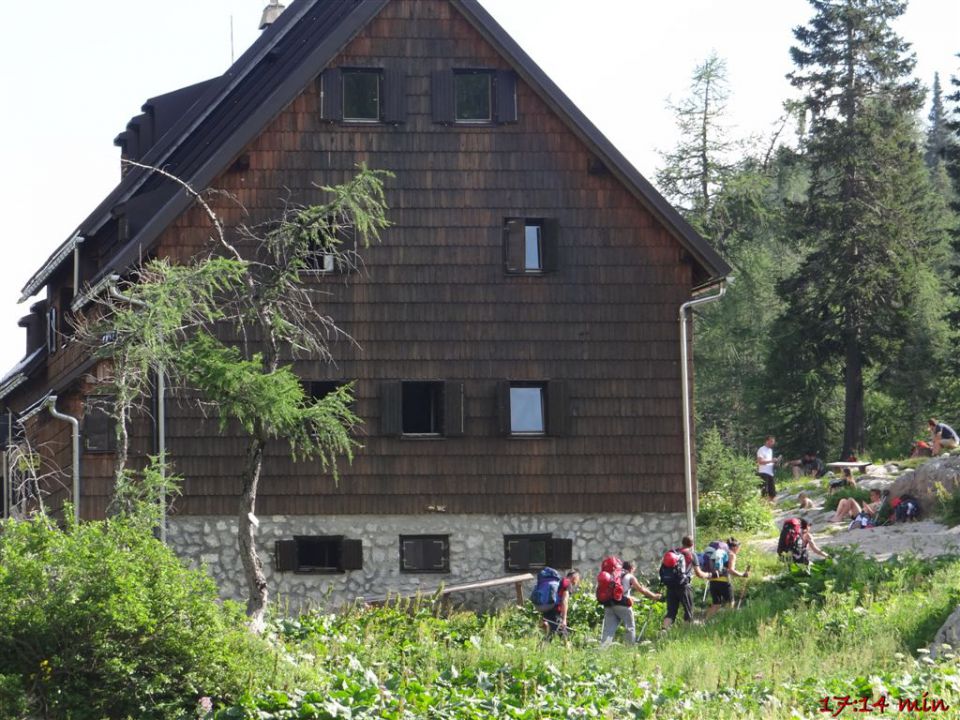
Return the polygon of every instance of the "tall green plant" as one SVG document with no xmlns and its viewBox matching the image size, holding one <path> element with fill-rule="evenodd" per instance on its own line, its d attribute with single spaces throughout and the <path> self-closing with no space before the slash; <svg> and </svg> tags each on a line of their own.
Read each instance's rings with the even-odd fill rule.
<svg viewBox="0 0 960 720">
<path fill-rule="evenodd" d="M 772 514 L 766 503 L 760 498 L 755 464 L 750 458 L 738 454 L 724 445 L 718 429 L 714 427 L 704 433 L 698 448 L 698 483 L 701 491 L 699 512 L 697 518 L 698 524 L 721 530 L 755 530 L 767 527 L 772 520 Z"/>
</svg>

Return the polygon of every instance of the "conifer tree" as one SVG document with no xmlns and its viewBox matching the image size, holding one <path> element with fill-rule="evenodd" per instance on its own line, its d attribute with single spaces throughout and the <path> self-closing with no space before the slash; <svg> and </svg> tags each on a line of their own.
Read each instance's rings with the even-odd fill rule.
<svg viewBox="0 0 960 720">
<path fill-rule="evenodd" d="M 789 304 L 788 316 L 805 329 L 793 342 L 814 348 L 812 362 L 824 368 L 838 357 L 843 367 L 844 405 L 843 455 L 862 452 L 866 445 L 865 388 L 868 380 L 879 387 L 893 383 L 879 369 L 894 360 L 908 341 L 922 341 L 932 354 L 942 339 L 944 303 L 936 304 L 941 292 L 938 263 L 943 261 L 946 222 L 924 167 L 912 117 L 923 101 L 918 82 L 910 76 L 915 63 L 908 44 L 892 30 L 890 23 L 904 13 L 906 3 L 895 0 L 810 0 L 816 14 L 808 24 L 794 30 L 798 45 L 790 49 L 797 69 L 787 77 L 804 92 L 811 121 L 806 147 L 811 177 L 808 194 L 795 219 L 798 239 L 811 248 L 797 274 L 781 285 L 781 294 Z M 806 391 L 794 386 L 795 400 Z"/>
</svg>

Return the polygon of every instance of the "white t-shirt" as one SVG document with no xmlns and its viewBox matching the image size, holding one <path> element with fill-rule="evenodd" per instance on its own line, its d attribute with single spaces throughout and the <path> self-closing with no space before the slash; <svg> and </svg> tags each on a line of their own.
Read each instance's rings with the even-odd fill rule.
<svg viewBox="0 0 960 720">
<path fill-rule="evenodd" d="M 764 464 L 759 465 L 759 473 L 774 476 L 773 449 L 763 444 L 757 451 L 757 461 L 763 460 Z"/>
<path fill-rule="evenodd" d="M 621 581 L 623 589 L 623 596 L 625 599 L 631 597 L 631 593 L 633 588 L 633 581 L 635 578 L 633 574 L 629 573 L 623 573 Z"/>
</svg>

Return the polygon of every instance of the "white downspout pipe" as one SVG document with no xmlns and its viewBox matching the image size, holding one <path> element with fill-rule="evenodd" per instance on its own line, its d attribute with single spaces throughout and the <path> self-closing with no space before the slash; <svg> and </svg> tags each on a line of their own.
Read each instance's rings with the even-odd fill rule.
<svg viewBox="0 0 960 720">
<path fill-rule="evenodd" d="M 160 460 L 161 483 L 165 482 L 165 374 L 162 367 L 157 370 L 157 417 L 158 453 Z M 162 486 L 159 499 L 160 511 L 159 533 L 161 542 L 166 544 L 167 538 L 166 509 L 166 497 L 165 490 Z M 111 296 L 138 307 L 146 307 L 146 303 L 124 295 L 112 284 L 110 290 Z M 119 279 L 117 275 L 111 277 L 115 283 Z"/>
<path fill-rule="evenodd" d="M 72 471 L 73 479 L 72 488 L 74 507 L 74 519 L 77 524 L 80 520 L 80 455 L 79 422 L 77 418 L 60 412 L 56 409 L 57 396 L 51 395 L 46 399 L 46 404 L 52 416 L 57 419 L 70 423 L 72 427 Z"/>
<path fill-rule="evenodd" d="M 687 534 L 696 542 L 696 524 L 694 510 L 694 492 L 692 472 L 692 444 L 690 387 L 688 360 L 687 323 L 687 310 L 698 305 L 716 301 L 723 297 L 726 291 L 726 279 L 720 283 L 719 292 L 715 295 L 696 298 L 682 304 L 679 310 L 681 362 L 682 407 L 684 451 L 685 492 L 687 524 Z"/>
<path fill-rule="evenodd" d="M 81 236 L 77 236 L 75 240 L 73 253 L 74 257 L 73 280 L 73 297 L 76 297 L 80 291 L 79 284 L 80 280 L 80 267 L 81 259 L 80 255 L 81 245 L 84 241 L 85 238 Z"/>
</svg>

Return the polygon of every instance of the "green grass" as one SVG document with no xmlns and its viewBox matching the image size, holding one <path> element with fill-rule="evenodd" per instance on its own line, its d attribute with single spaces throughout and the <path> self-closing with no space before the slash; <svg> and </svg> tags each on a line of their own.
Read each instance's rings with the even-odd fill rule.
<svg viewBox="0 0 960 720">
<path fill-rule="evenodd" d="M 640 602 L 636 609 L 638 628 L 649 617 L 644 642 L 637 647 L 598 647 L 601 610 L 586 587 L 571 601 L 572 640 L 544 645 L 536 628 L 538 616 L 529 609 L 513 609 L 483 617 L 466 612 L 438 618 L 428 605 L 353 611 L 339 616 L 316 614 L 274 625 L 289 657 L 298 661 L 298 678 L 278 685 L 279 694 L 250 696 L 217 717 L 335 717 L 323 704 L 335 701 L 349 708 L 353 718 L 454 718 L 653 717 L 664 718 L 789 717 L 791 707 L 817 717 L 816 700 L 827 695 L 864 693 L 872 678 L 905 695 L 927 692 L 960 704 L 959 668 L 954 660 L 932 665 L 916 655 L 960 600 L 960 559 L 901 558 L 882 564 L 847 551 L 837 551 L 837 562 L 816 563 L 810 573 L 786 570 L 772 555 L 746 550 L 739 559 L 740 566 L 753 565 L 744 606 L 738 611 L 724 610 L 708 624 L 692 626 L 680 622 L 665 635 L 658 632 L 664 604 Z M 736 580 L 737 597 L 745 585 Z M 699 601 L 703 585 L 694 587 Z"/>
</svg>

